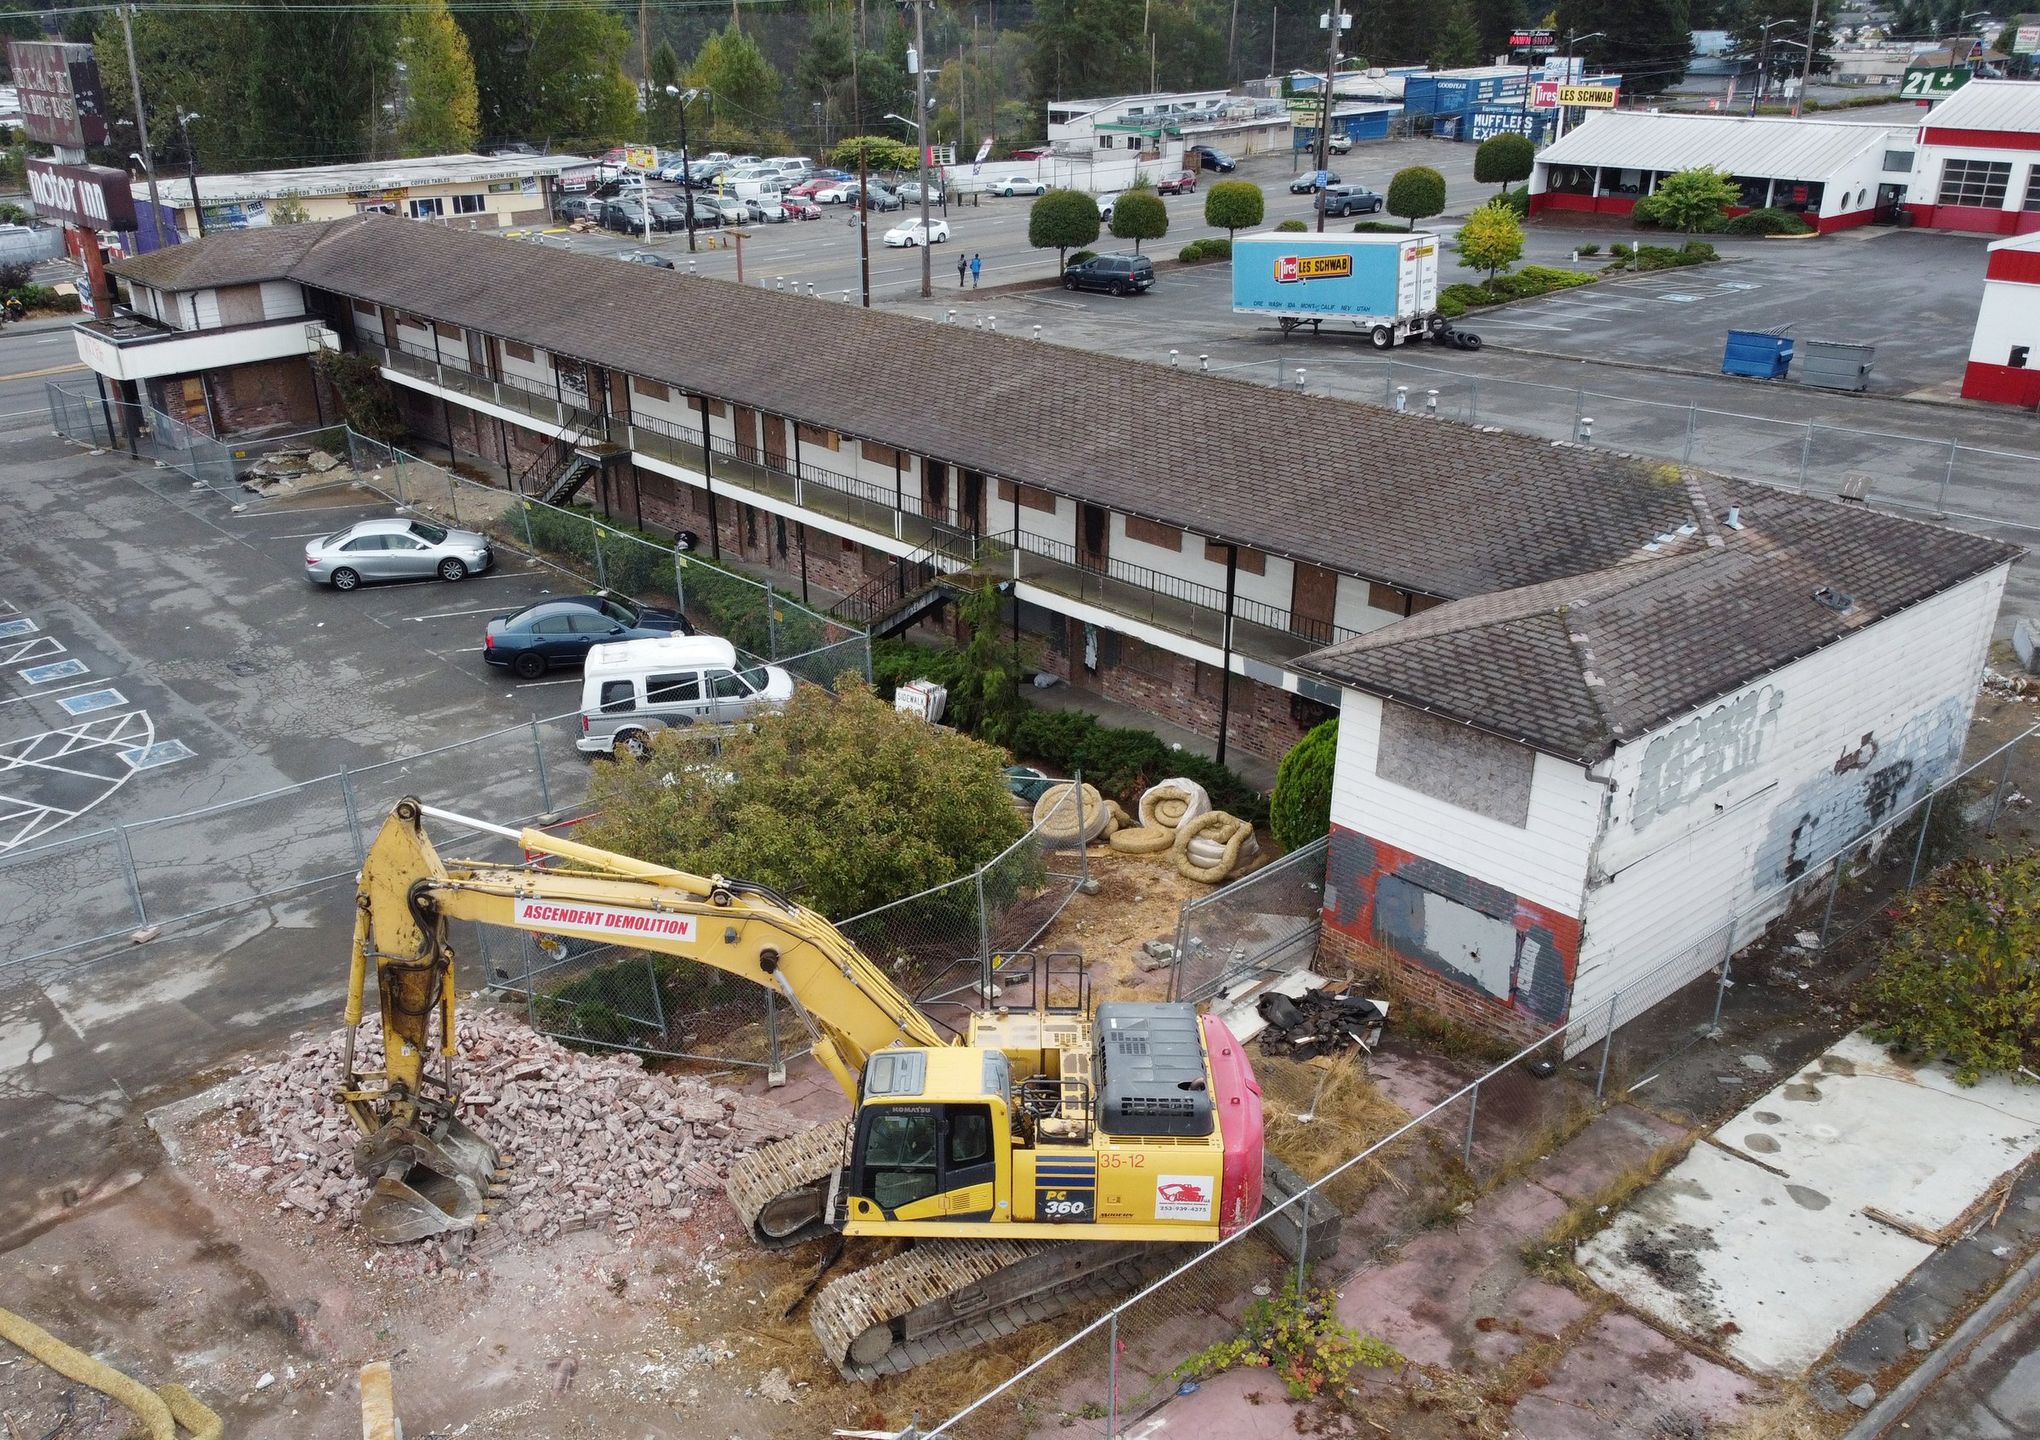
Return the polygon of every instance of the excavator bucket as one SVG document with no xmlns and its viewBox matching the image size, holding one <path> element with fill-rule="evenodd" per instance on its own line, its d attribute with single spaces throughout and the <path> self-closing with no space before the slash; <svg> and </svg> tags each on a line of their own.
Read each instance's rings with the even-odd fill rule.
<svg viewBox="0 0 2040 1440">
<path fill-rule="evenodd" d="M 370 1237 L 381 1244 L 403 1244 L 459 1229 L 472 1229 L 486 1222 L 487 1208 L 502 1177 L 496 1150 L 450 1114 L 441 1113 L 425 1128 L 390 1122 L 357 1143 L 354 1156 L 357 1172 L 376 1181 L 359 1219 Z"/>
</svg>

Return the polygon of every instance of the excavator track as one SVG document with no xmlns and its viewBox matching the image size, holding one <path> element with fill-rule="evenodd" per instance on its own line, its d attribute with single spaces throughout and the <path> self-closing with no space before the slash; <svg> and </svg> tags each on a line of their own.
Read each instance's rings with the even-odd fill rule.
<svg viewBox="0 0 2040 1440">
<path fill-rule="evenodd" d="M 826 1354 L 846 1378 L 862 1381 L 904 1372 L 947 1355 L 992 1341 L 1083 1304 L 1124 1296 L 1165 1253 L 1165 1247 L 1144 1243 L 923 1240 L 910 1249 L 833 1281 L 818 1294 L 810 1311 L 811 1325 Z"/>
<path fill-rule="evenodd" d="M 726 1182 L 726 1193 L 756 1244 L 768 1249 L 787 1249 L 834 1231 L 828 1213 L 829 1184 L 846 1159 L 851 1121 L 820 1124 L 788 1139 L 764 1145 L 735 1159 Z"/>
</svg>

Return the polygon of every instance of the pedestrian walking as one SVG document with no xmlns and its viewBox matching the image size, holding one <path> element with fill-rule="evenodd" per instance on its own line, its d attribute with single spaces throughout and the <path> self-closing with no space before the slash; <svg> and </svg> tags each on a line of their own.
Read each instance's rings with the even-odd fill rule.
<svg viewBox="0 0 2040 1440">
<path fill-rule="evenodd" d="M 959 283 L 959 288 L 964 288 L 966 276 L 970 268 L 969 262 L 965 256 L 959 253 L 957 264 Z"/>
<path fill-rule="evenodd" d="M 970 259 L 969 268 L 971 279 L 971 288 L 978 288 L 979 280 L 982 268 L 982 262 L 979 254 L 973 253 Z"/>
</svg>

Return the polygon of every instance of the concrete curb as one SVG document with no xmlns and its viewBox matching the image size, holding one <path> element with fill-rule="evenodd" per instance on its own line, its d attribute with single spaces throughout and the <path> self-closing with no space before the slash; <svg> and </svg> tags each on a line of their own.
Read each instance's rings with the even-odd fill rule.
<svg viewBox="0 0 2040 1440">
<path fill-rule="evenodd" d="M 2036 1252 L 1911 1373 L 1880 1400 L 1843 1436 L 1841 1440 L 1877 1440 L 1899 1421 L 1927 1389 L 1948 1370 L 1950 1366 L 1990 1332 L 2025 1292 L 2040 1280 L 2040 1250 Z"/>
</svg>

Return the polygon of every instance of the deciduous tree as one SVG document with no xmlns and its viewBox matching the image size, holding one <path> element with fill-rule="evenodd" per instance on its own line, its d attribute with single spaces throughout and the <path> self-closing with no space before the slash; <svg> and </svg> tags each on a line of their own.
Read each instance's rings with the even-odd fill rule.
<svg viewBox="0 0 2040 1440">
<path fill-rule="evenodd" d="M 778 126 L 778 99 L 782 81 L 757 44 L 733 19 L 728 27 L 707 37 L 689 70 L 689 83 L 710 91 L 719 123 L 752 132 L 767 132 Z"/>
<path fill-rule="evenodd" d="M 1637 204 L 1636 213 L 1639 218 L 1668 229 L 1690 232 L 1718 228 L 1727 208 L 1738 204 L 1741 199 L 1740 189 L 1731 177 L 1716 169 L 1702 167 L 1672 173 L 1657 183 L 1655 191 Z"/>
<path fill-rule="evenodd" d="M 1152 190 L 1128 190 L 1115 203 L 1110 229 L 1115 238 L 1134 240 L 1136 255 L 1140 252 L 1141 241 L 1162 239 L 1168 232 L 1168 214 L 1164 202 Z"/>
<path fill-rule="evenodd" d="M 607 143 L 634 133 L 638 122 L 635 87 L 623 71 L 623 61 L 632 49 L 632 38 L 622 21 L 590 0 L 563 0 L 527 9 L 462 9 L 456 16 L 468 37 L 476 71 L 485 139 L 585 145 Z"/>
<path fill-rule="evenodd" d="M 1062 269 L 1068 250 L 1090 247 L 1097 239 L 1101 230 L 1100 208 L 1088 193 L 1074 190 L 1052 190 L 1036 198 L 1030 208 L 1028 232 L 1029 244 L 1036 248 L 1055 248 L 1058 252 L 1058 269 Z"/>
<path fill-rule="evenodd" d="M 1522 225 L 1505 201 L 1497 200 L 1473 210 L 1458 233 L 1455 244 L 1462 265 L 1486 271 L 1489 279 L 1515 263 L 1522 255 L 1524 240 Z"/>
<path fill-rule="evenodd" d="M 1390 182 L 1385 201 L 1386 211 L 1409 221 L 1409 228 L 1413 230 L 1415 219 L 1432 217 L 1443 212 L 1446 202 L 1445 180 L 1437 170 L 1424 166 L 1410 166 L 1396 172 Z"/>
<path fill-rule="evenodd" d="M 680 730 L 661 732 L 645 764 L 620 763 L 593 772 L 590 806 L 600 816 L 586 827 L 591 843 L 698 874 L 719 874 L 770 885 L 824 915 L 842 919 L 967 874 L 1018 838 L 1024 829 L 1003 783 L 1004 752 L 962 734 L 898 713 L 859 681 L 844 680 L 834 695 L 803 685 L 783 710 L 722 738 L 718 750 Z"/>
<path fill-rule="evenodd" d="M 1477 182 L 1498 184 L 1505 190 L 1510 185 L 1530 177 L 1535 163 L 1535 146 L 1527 137 L 1512 132 L 1492 136 L 1477 147 L 1474 162 L 1474 177 Z"/>
<path fill-rule="evenodd" d="M 1260 188 L 1251 182 L 1238 180 L 1226 180 L 1214 183 L 1206 193 L 1204 208 L 1205 222 L 1212 227 L 1227 229 L 1229 241 L 1238 229 L 1255 227 L 1262 223 L 1265 215 L 1265 198 Z"/>
</svg>

